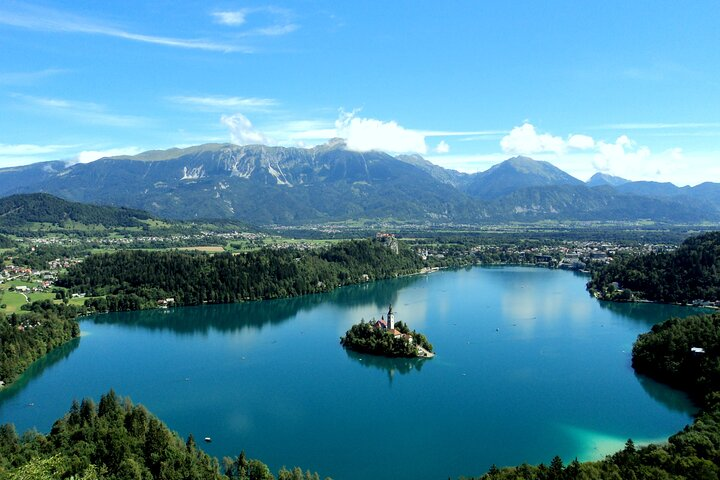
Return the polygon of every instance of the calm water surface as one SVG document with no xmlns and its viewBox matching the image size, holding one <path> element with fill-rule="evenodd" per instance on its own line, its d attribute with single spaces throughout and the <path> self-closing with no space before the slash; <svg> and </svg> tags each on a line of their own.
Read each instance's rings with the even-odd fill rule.
<svg viewBox="0 0 720 480">
<path fill-rule="evenodd" d="M 688 308 L 646 304 L 609 304 L 596 301 L 583 289 L 587 278 L 566 271 L 512 267 L 508 268 L 469 268 L 346 288 L 328 294 L 278 301 L 102 315 L 81 323 L 84 336 L 36 363 L 18 383 L 0 393 L 0 422 L 14 422 L 20 432 L 32 427 L 47 432 L 55 419 L 67 412 L 73 399 L 89 396 L 96 398 L 111 388 L 148 408 L 182 436 L 212 437 L 213 442 L 202 446 L 215 457 L 235 456 L 242 449 L 276 469 L 298 465 L 337 479 L 438 479 L 483 473 L 491 465 L 547 462 L 557 453 L 565 460 L 598 458 L 622 446 L 628 437 L 641 441 L 661 441 L 690 422 L 693 408 L 685 396 L 634 374 L 630 364 L 632 344 L 637 335 L 668 316 L 682 316 L 699 312 Z M 345 352 L 337 340 L 355 321 L 380 317 L 392 303 L 397 319 L 426 334 L 435 347 L 437 357 L 429 360 L 392 360 Z"/>
</svg>

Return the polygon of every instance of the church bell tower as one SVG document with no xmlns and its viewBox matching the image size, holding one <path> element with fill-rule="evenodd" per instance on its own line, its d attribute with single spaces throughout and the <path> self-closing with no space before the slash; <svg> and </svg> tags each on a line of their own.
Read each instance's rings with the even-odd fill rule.
<svg viewBox="0 0 720 480">
<path fill-rule="evenodd" d="M 390 304 L 389 309 L 387 316 L 387 328 L 391 330 L 395 328 L 395 323 L 394 314 L 392 310 L 392 306 Z"/>
</svg>

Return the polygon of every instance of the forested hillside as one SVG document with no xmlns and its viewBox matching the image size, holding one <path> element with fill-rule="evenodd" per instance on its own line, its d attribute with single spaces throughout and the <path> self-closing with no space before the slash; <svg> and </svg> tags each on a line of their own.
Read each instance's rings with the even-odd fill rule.
<svg viewBox="0 0 720 480">
<path fill-rule="evenodd" d="M 118 396 L 111 389 L 96 406 L 92 399 L 85 399 L 81 402 L 75 401 L 67 414 L 55 422 L 49 434 L 43 435 L 32 430 L 18 437 L 13 424 L 0 425 L 0 479 L 60 479 L 93 480 L 107 479 L 120 480 L 150 479 L 175 480 L 275 480 L 269 469 L 262 461 L 247 458 L 242 451 L 236 459 L 225 458 L 220 466 L 218 461 L 199 449 L 192 434 L 184 441 L 144 408 Z M 320 476 L 296 468 L 292 471 L 282 468 L 278 475 L 278 480 L 318 480 Z"/>
<path fill-rule="evenodd" d="M 651 331 L 639 336 L 633 348 L 633 366 L 639 373 L 647 375 L 659 381 L 687 391 L 702 400 L 702 396 L 713 390 L 720 390 L 720 313 L 711 315 L 693 316 L 682 319 L 674 318 L 653 326 Z M 691 348 L 703 349 L 694 353 Z"/>
<path fill-rule="evenodd" d="M 326 249 L 317 251 L 278 250 L 266 249 L 237 255 L 225 254 L 212 255 L 177 251 L 123 251 L 112 254 L 94 255 L 72 268 L 56 282 L 60 286 L 98 298 L 89 301 L 88 305 L 99 311 L 119 311 L 155 307 L 159 299 L 173 298 L 175 305 L 192 305 L 204 303 L 228 303 L 241 301 L 280 298 L 328 291 L 339 286 L 417 272 L 423 265 L 422 261 L 410 248 L 400 244 L 399 253 L 395 253 L 381 241 L 373 239 L 341 242 Z"/>
<path fill-rule="evenodd" d="M 0 379 L 6 384 L 10 384 L 34 361 L 46 354 L 51 350 L 79 335 L 80 330 L 75 318 L 80 310 L 75 307 L 45 301 L 32 303 L 30 312 L 25 312 L 21 315 L 13 314 L 7 317 L 0 312 Z"/>
<path fill-rule="evenodd" d="M 131 209 L 93 205 L 67 201 L 52 195 L 40 193 L 21 194 L 0 198 L 0 228 L 13 232 L 15 228 L 32 223 L 41 223 L 60 224 L 67 221 L 90 225 L 134 227 L 141 226 L 141 221 L 151 218 L 148 213 Z"/>
<path fill-rule="evenodd" d="M 613 262 L 594 271 L 587 288 L 601 299 L 616 300 L 644 299 L 659 302 L 684 303 L 700 300 L 714 301 L 720 299 L 720 232 L 712 232 L 689 238 L 674 252 L 623 256 L 616 258 Z"/>
</svg>

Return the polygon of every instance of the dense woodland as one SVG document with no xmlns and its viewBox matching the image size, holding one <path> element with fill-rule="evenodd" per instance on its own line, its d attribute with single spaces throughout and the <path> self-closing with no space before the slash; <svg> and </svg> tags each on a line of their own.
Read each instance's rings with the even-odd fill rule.
<svg viewBox="0 0 720 480">
<path fill-rule="evenodd" d="M 422 266 L 422 260 L 409 248 L 401 244 L 396 255 L 380 241 L 372 239 L 341 242 L 326 249 L 315 251 L 280 250 L 266 249 L 235 255 L 227 253 L 211 255 L 202 253 L 175 251 L 122 251 L 111 254 L 92 255 L 72 268 L 58 280 L 57 285 L 98 298 L 88 300 L 88 306 L 98 311 L 122 311 L 156 307 L 158 299 L 173 298 L 175 305 L 194 305 L 204 303 L 229 303 L 241 301 L 281 298 L 328 291 L 340 286 L 417 272 Z"/>
<path fill-rule="evenodd" d="M 488 473 L 479 478 L 486 480 L 561 480 L 589 479 L 646 480 L 682 479 L 693 480 L 718 480 L 720 474 L 720 313 L 702 316 L 694 316 L 683 319 L 672 319 L 654 326 L 650 332 L 640 335 L 633 348 L 633 365 L 638 372 L 690 392 L 702 408 L 693 423 L 680 432 L 670 437 L 667 444 L 649 446 L 637 448 L 630 439 L 623 450 L 607 457 L 602 461 L 581 463 L 574 461 L 567 465 L 557 456 L 548 465 L 532 466 L 528 465 L 499 469 L 493 466 Z M 691 346 L 704 348 L 705 354 L 692 353 Z"/>
<path fill-rule="evenodd" d="M 693 316 L 682 319 L 673 318 L 653 326 L 650 332 L 640 335 L 633 348 L 633 366 L 637 372 L 648 376 L 677 388 L 690 392 L 698 401 L 702 401 L 703 396 L 712 391 L 720 391 L 720 312 L 709 315 Z M 701 348 L 705 353 L 693 352 L 691 348 Z"/>
<path fill-rule="evenodd" d="M 99 480 L 105 479 L 126 480 L 162 479 L 167 480 L 275 480 L 269 468 L 261 461 L 247 458 L 243 451 L 234 459 L 225 457 L 221 467 L 216 459 L 211 457 L 198 448 L 192 434 L 184 441 L 143 407 L 133 405 L 129 399 L 120 399 L 112 390 L 101 397 L 97 407 L 91 398 L 73 403 L 68 413 L 54 424 L 49 434 L 45 435 L 30 430 L 19 437 L 12 424 L 0 425 L 0 479 L 52 479 Z M 319 480 L 318 474 L 304 473 L 298 467 L 290 471 L 283 467 L 278 474 L 277 480 Z"/>
<path fill-rule="evenodd" d="M 389 357 L 418 357 L 418 344 L 432 353 L 433 347 L 423 334 L 411 330 L 402 322 L 396 322 L 396 329 L 402 333 L 411 335 L 413 339 L 412 343 L 401 337 L 395 338 L 393 334 L 385 330 L 376 327 L 371 323 L 363 321 L 352 326 L 341 339 L 341 344 L 345 347 L 358 352 Z"/>
<path fill-rule="evenodd" d="M 54 348 L 78 336 L 80 332 L 78 324 L 75 319 L 82 309 L 62 304 L 55 304 L 49 301 L 33 302 L 29 311 L 19 315 L 14 313 L 8 316 L 0 314 L 0 379 L 9 385 L 34 361 L 48 353 Z"/>
<path fill-rule="evenodd" d="M 588 286 L 590 291 L 607 300 L 624 300 L 643 299 L 660 302 L 673 303 L 686 303 L 698 300 L 718 300 L 720 296 L 720 232 L 712 232 L 686 239 L 677 250 L 672 252 L 618 257 L 611 263 L 595 270 Z"/>
</svg>

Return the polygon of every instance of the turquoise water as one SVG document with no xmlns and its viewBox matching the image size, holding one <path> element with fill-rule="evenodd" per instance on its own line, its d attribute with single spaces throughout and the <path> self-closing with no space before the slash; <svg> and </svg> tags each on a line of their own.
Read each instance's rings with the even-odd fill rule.
<svg viewBox="0 0 720 480">
<path fill-rule="evenodd" d="M 618 448 L 631 436 L 636 442 L 663 440 L 692 420 L 693 408 L 685 396 L 634 374 L 630 364 L 632 344 L 637 335 L 668 316 L 683 316 L 699 311 L 667 305 L 602 303 L 590 297 L 584 289 L 586 277 L 563 271 L 512 267 L 463 269 L 339 289 L 332 293 L 278 301 L 102 315 L 82 322 L 83 336 L 35 364 L 17 384 L 0 392 L 0 422 L 14 422 L 20 432 L 32 427 L 47 432 L 53 421 L 67 411 L 73 398 L 98 397 L 111 388 L 148 408 L 182 436 L 213 437 L 203 448 L 216 457 L 235 456 L 242 449 L 276 469 L 298 465 L 337 479 L 438 479 L 483 473 L 491 465 L 547 462 L 556 454 L 565 460 L 598 458 Z M 430 360 L 385 359 L 347 352 L 339 346 L 339 337 L 355 322 L 383 315 L 391 303 L 398 319 L 427 334 L 438 356 Z"/>
</svg>

